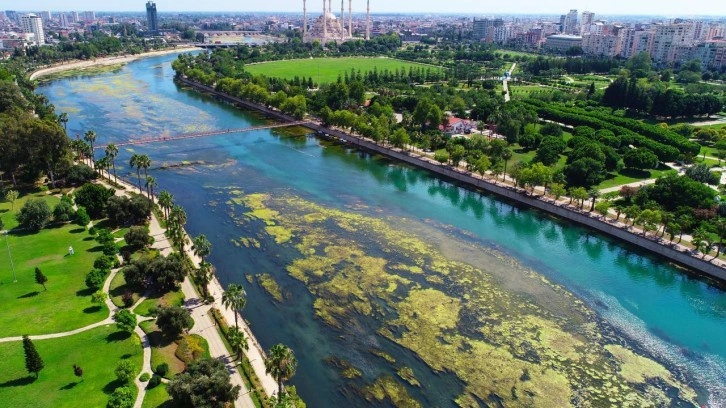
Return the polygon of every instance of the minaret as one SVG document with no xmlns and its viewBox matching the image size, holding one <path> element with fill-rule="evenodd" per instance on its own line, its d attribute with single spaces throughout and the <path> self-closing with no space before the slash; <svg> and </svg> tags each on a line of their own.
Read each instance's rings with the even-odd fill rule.
<svg viewBox="0 0 726 408">
<path fill-rule="evenodd" d="M 303 10 L 304 14 L 303 19 L 303 41 L 305 41 L 305 39 L 307 31 L 307 17 L 306 0 L 303 0 Z"/>
<path fill-rule="evenodd" d="M 365 38 L 366 40 L 370 40 L 370 0 L 367 0 L 367 11 L 366 30 L 366 34 Z"/>
<path fill-rule="evenodd" d="M 352 0 L 349 0 L 349 35 L 352 39 L 353 32 L 352 27 Z"/>
<path fill-rule="evenodd" d="M 326 9 L 327 11 L 326 4 L 326 0 L 323 0 L 323 43 L 322 45 L 324 49 L 327 41 L 327 20 Z"/>
<path fill-rule="evenodd" d="M 340 18 L 342 22 L 341 26 L 344 30 L 345 23 L 344 25 L 345 20 L 344 7 L 344 0 L 341 0 L 341 14 Z"/>
</svg>

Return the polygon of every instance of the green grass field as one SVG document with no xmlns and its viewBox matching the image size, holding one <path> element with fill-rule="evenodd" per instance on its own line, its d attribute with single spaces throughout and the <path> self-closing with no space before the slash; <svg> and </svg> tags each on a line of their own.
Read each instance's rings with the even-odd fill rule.
<svg viewBox="0 0 726 408">
<path fill-rule="evenodd" d="M 147 389 L 147 391 L 141 408 L 171 408 L 175 406 L 172 401 L 171 398 L 166 390 L 166 384 L 161 384 L 151 389 Z"/>
<path fill-rule="evenodd" d="M 315 83 L 328 83 L 336 81 L 339 75 L 343 76 L 352 69 L 359 70 L 363 73 L 376 69 L 380 72 L 384 70 L 394 71 L 403 68 L 408 72 L 409 67 L 429 67 L 433 70 L 439 70 L 440 68 L 398 60 L 385 58 L 347 57 L 349 58 L 330 58 L 304 59 L 268 62 L 259 64 L 246 65 L 245 70 L 255 75 L 261 74 L 270 77 L 276 77 L 290 79 L 296 77 L 305 78 L 312 77 Z"/>
<path fill-rule="evenodd" d="M 184 293 L 179 289 L 162 295 L 156 294 L 152 295 L 139 304 L 134 310 L 135 313 L 144 316 L 152 316 L 151 309 L 154 308 L 174 306 L 182 306 L 184 302 Z"/>
<path fill-rule="evenodd" d="M 90 299 L 92 292 L 85 286 L 85 275 L 91 270 L 93 262 L 101 253 L 96 243 L 86 230 L 76 225 L 68 224 L 60 226 L 50 226 L 35 234 L 11 233 L 7 237 L 10 250 L 10 258 L 5 242 L 1 242 L 3 248 L 0 252 L 0 303 L 3 308 L 0 318 L 3 336 L 33 335 L 68 331 L 97 322 L 108 316 L 108 310 L 105 305 L 101 307 L 91 304 Z M 51 208 L 58 202 L 58 198 L 42 192 L 23 196 L 16 202 L 13 211 L 9 202 L 0 203 L 0 215 L 8 229 L 16 226 L 15 214 L 29 197 L 40 197 L 47 200 Z M 48 277 L 47 290 L 35 283 L 34 270 L 36 266 Z M 18 282 L 13 282 L 10 259 L 13 263 Z M 68 246 L 73 246 L 76 255 L 68 256 Z"/>
<path fill-rule="evenodd" d="M 111 325 L 63 338 L 33 341 L 46 367 L 41 371 L 36 381 L 25 369 L 22 342 L 0 343 L 0 393 L 0 405 L 4 407 L 23 408 L 54 408 L 105 407 L 109 396 L 118 385 L 114 371 L 118 362 L 122 359 L 131 359 L 139 373 L 142 362 L 142 352 L 135 334 L 130 337 L 118 331 L 115 326 Z M 83 381 L 74 376 L 73 364 L 79 365 L 84 370 Z M 136 388 L 132 384 L 131 389 L 136 393 Z"/>
</svg>

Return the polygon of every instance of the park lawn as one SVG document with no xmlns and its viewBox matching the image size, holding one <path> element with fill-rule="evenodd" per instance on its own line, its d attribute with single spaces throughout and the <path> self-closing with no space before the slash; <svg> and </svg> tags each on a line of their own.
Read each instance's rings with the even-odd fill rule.
<svg viewBox="0 0 726 408">
<path fill-rule="evenodd" d="M 140 328 L 148 335 L 151 346 L 151 366 L 154 371 L 159 364 L 168 363 L 169 369 L 165 377 L 170 380 L 174 376 L 184 371 L 186 367 L 185 363 L 175 356 L 177 345 L 174 341 L 169 341 L 163 337 L 161 332 L 153 321 L 144 321 L 139 324 Z"/>
<path fill-rule="evenodd" d="M 143 403 L 141 408 L 171 408 L 175 407 L 166 389 L 166 384 L 163 383 L 151 389 L 147 389 Z"/>
<path fill-rule="evenodd" d="M 609 188 L 654 178 L 658 178 L 670 171 L 674 171 L 672 169 L 640 171 L 628 169 L 622 169 L 618 174 L 608 173 L 609 178 L 599 184 L 596 188 L 601 189 Z"/>
<path fill-rule="evenodd" d="M 130 359 L 140 372 L 143 355 L 138 338 L 135 334 L 129 335 L 118 331 L 114 324 L 67 337 L 33 341 L 46 367 L 41 371 L 36 381 L 25 369 L 22 341 L 0 343 L 0 353 L 3 357 L 0 361 L 0 406 L 16 408 L 52 408 L 105 407 L 110 395 L 118 385 L 114 372 L 118 362 L 122 359 Z M 74 376 L 73 364 L 79 365 L 84 373 L 82 381 Z M 131 384 L 131 388 L 136 395 L 136 387 Z"/>
<path fill-rule="evenodd" d="M 153 316 L 152 309 L 158 309 L 159 307 L 178 306 L 182 306 L 184 302 L 184 295 L 180 288 L 176 290 L 168 292 L 164 294 L 155 294 L 150 296 L 138 305 L 134 310 L 135 313 L 144 316 Z"/>
<path fill-rule="evenodd" d="M 379 73 L 385 70 L 392 71 L 403 68 L 408 72 L 410 67 L 428 68 L 435 70 L 442 70 L 439 67 L 380 57 L 347 57 L 343 58 L 328 58 L 302 59 L 282 61 L 275 61 L 249 65 L 245 65 L 245 70 L 254 75 L 264 75 L 268 77 L 275 77 L 288 79 L 312 77 L 314 82 L 320 84 L 335 82 L 339 77 L 344 77 L 346 72 L 350 73 L 352 69 L 360 70 L 361 74 L 377 69 Z"/>
<path fill-rule="evenodd" d="M 1 336 L 5 337 L 63 332 L 79 328 L 102 320 L 108 316 L 108 310 L 105 305 L 99 306 L 91 304 L 90 295 L 94 292 L 85 286 L 85 276 L 92 268 L 94 260 L 101 255 L 100 248 L 86 230 L 76 225 L 68 224 L 50 226 L 35 234 L 19 233 L 6 236 L 18 282 L 14 283 L 7 250 L 0 251 L 0 301 L 4 309 L 0 317 Z M 34 268 L 39 267 L 48 280 L 46 284 L 47 291 L 35 282 Z M 14 219 L 14 210 L 2 214 L 7 226 L 9 217 Z M 44 195 L 49 202 L 58 202 L 58 198 Z M 68 246 L 74 247 L 75 255 L 68 256 Z M 0 210 L 9 208 L 9 203 L 1 203 Z M 21 208 L 16 201 L 15 211 Z"/>
</svg>

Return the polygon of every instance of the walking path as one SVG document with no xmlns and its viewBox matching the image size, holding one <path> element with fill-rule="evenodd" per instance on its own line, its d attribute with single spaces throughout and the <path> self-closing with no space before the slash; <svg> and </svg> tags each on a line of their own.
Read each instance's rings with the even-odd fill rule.
<svg viewBox="0 0 726 408">
<path fill-rule="evenodd" d="M 516 67 L 517 63 L 513 63 L 510 69 L 505 76 L 502 82 L 503 82 L 503 90 L 505 94 L 504 95 L 505 102 L 510 102 L 511 98 L 508 86 L 508 82 L 511 77 L 511 75 L 514 71 Z"/>
</svg>

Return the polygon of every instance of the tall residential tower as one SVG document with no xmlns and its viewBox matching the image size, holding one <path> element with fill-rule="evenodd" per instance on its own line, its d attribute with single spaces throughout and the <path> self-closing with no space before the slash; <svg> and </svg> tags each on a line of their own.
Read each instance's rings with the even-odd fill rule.
<svg viewBox="0 0 726 408">
<path fill-rule="evenodd" d="M 34 14 L 28 14 L 21 17 L 21 24 L 24 32 L 33 34 L 37 45 L 45 45 L 45 37 L 42 20 L 40 17 Z"/>
<path fill-rule="evenodd" d="M 148 30 L 155 33 L 159 30 L 159 29 L 156 4 L 150 0 L 146 4 L 147 22 L 147 26 Z"/>
</svg>

